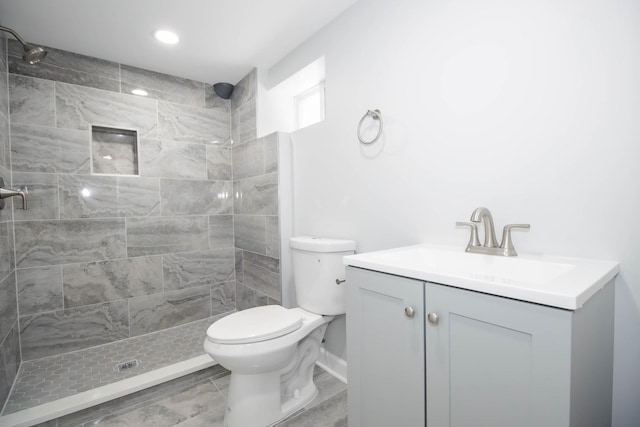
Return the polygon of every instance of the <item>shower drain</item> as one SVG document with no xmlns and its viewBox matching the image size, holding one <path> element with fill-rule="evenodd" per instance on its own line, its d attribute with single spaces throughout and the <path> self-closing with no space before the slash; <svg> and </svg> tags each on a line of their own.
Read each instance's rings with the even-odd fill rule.
<svg viewBox="0 0 640 427">
<path fill-rule="evenodd" d="M 135 368 L 139 365 L 140 362 L 136 359 L 135 359 L 120 363 L 116 365 L 115 370 L 119 372 L 125 371 L 130 369 Z"/>
</svg>

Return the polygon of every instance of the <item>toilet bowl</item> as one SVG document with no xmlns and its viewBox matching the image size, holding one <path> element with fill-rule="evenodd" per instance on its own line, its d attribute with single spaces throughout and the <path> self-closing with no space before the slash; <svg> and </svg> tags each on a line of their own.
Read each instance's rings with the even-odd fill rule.
<svg viewBox="0 0 640 427">
<path fill-rule="evenodd" d="M 355 252 L 355 242 L 346 240 L 298 237 L 291 239 L 295 286 L 299 307 L 287 308 L 277 305 L 257 307 L 237 312 L 217 321 L 208 328 L 204 344 L 205 351 L 221 365 L 231 371 L 224 423 L 225 427 L 265 427 L 276 423 L 304 406 L 314 399 L 317 394 L 317 389 L 313 381 L 313 370 L 327 326 L 335 315 L 344 313 L 344 268 L 341 257 Z"/>
</svg>

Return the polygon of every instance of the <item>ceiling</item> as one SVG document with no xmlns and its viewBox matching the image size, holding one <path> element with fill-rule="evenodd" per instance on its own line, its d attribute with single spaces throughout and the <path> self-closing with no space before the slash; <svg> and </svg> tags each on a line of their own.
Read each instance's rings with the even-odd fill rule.
<svg viewBox="0 0 640 427">
<path fill-rule="evenodd" d="M 222 81 L 236 83 L 254 67 L 270 67 L 358 0 L 31 0 L 0 0 L 0 24 L 16 31 L 26 41 L 164 73 L 210 83 Z M 152 33 L 158 29 L 170 29 L 179 35 L 180 43 L 176 45 L 162 45 L 153 38 Z"/>
</svg>

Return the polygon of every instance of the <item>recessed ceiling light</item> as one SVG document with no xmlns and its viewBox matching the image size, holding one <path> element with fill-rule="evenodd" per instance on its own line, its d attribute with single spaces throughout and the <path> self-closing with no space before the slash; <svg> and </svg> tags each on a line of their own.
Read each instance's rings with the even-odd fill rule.
<svg viewBox="0 0 640 427">
<path fill-rule="evenodd" d="M 154 32 L 154 37 L 159 41 L 166 44 L 177 44 L 179 41 L 179 37 L 174 33 L 170 31 L 164 30 L 158 30 Z"/>
<path fill-rule="evenodd" d="M 148 96 L 148 92 L 142 89 L 133 89 L 131 92 L 132 94 L 140 96 Z"/>
</svg>

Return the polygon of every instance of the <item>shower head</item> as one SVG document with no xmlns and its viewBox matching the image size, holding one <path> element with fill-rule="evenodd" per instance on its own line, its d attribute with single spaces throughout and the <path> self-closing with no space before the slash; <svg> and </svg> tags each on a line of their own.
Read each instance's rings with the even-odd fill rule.
<svg viewBox="0 0 640 427">
<path fill-rule="evenodd" d="M 234 89 L 234 85 L 229 83 L 217 83 L 213 85 L 213 89 L 216 94 L 221 98 L 226 100 L 230 99 Z"/>
<path fill-rule="evenodd" d="M 4 31 L 10 33 L 20 42 L 24 49 L 23 60 L 29 64 L 33 64 L 37 63 L 43 59 L 47 55 L 47 51 L 43 47 L 34 45 L 26 42 L 13 30 L 7 27 L 0 26 L 0 31 Z"/>
</svg>

